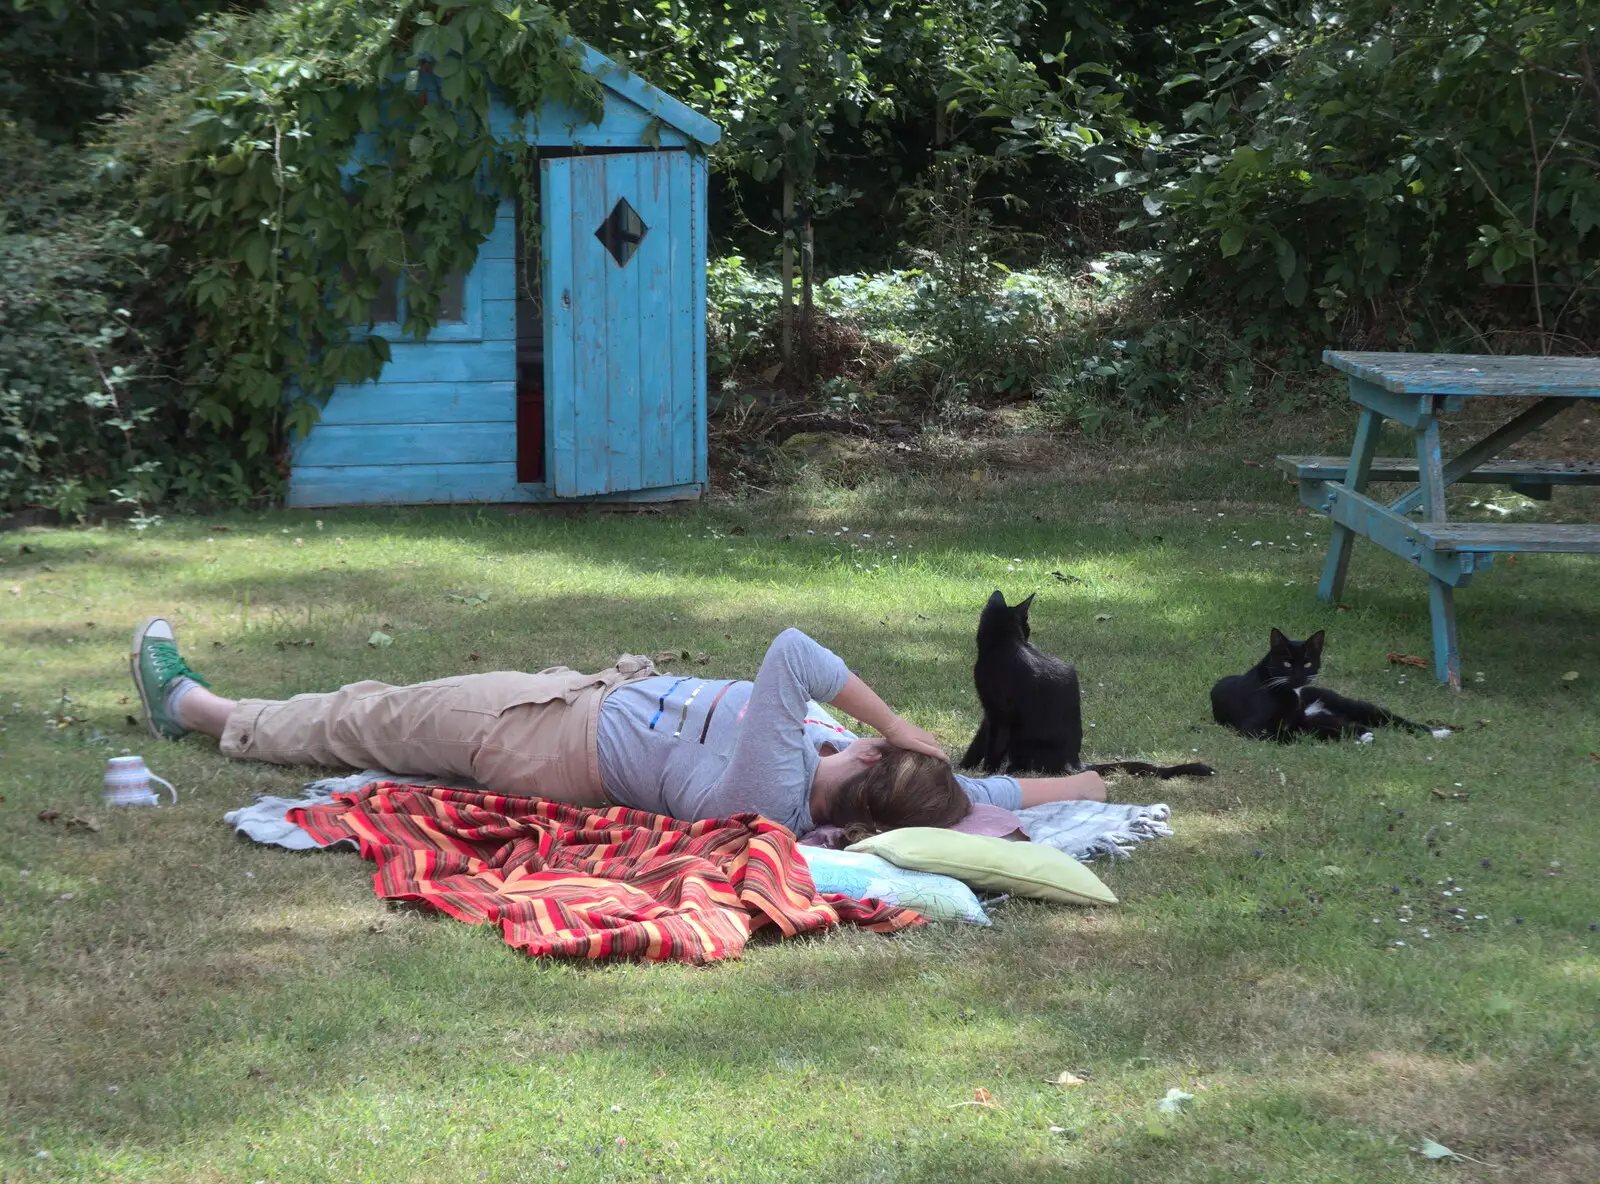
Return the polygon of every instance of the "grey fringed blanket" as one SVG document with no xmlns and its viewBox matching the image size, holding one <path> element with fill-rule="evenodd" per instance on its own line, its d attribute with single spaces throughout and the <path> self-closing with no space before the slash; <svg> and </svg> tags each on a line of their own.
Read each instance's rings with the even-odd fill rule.
<svg viewBox="0 0 1600 1184">
<path fill-rule="evenodd" d="M 1087 802 L 1059 802 L 1024 809 L 1016 813 L 1032 840 L 1056 847 L 1084 861 L 1104 856 L 1114 860 L 1128 857 L 1137 843 L 1170 835 L 1169 806 Z M 225 814 L 225 821 L 256 842 L 297 850 L 316 849 L 318 845 L 305 830 L 287 821 L 286 812 L 293 807 L 328 803 L 336 792 L 352 792 L 375 780 L 404 780 L 386 772 L 369 770 L 346 777 L 328 778 L 306 784 L 307 795 L 300 800 L 262 795 L 254 804 Z"/>
<path fill-rule="evenodd" d="M 1114 860 L 1128 858 L 1134 845 L 1147 840 L 1171 835 L 1173 830 L 1167 824 L 1171 811 L 1165 803 L 1147 805 L 1072 801 L 1050 803 L 1021 810 L 1017 813 L 1032 841 L 1056 847 L 1084 861 L 1104 856 Z"/>
</svg>

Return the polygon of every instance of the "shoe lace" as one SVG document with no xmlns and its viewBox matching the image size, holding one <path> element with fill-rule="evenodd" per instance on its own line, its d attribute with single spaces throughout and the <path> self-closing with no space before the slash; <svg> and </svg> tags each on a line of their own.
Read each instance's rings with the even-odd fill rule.
<svg viewBox="0 0 1600 1184">
<path fill-rule="evenodd" d="M 203 686 L 209 687 L 208 681 L 192 669 L 184 660 L 173 642 L 163 640 L 150 643 L 150 651 L 159 686 L 164 690 L 180 677 L 188 677 Z"/>
</svg>

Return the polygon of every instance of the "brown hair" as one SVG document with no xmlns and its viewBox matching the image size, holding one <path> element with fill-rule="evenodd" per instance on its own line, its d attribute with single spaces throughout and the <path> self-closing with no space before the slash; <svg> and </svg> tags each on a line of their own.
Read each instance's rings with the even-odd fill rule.
<svg viewBox="0 0 1600 1184">
<path fill-rule="evenodd" d="M 949 763 L 933 756 L 883 743 L 881 759 L 839 784 L 829 804 L 829 822 L 844 829 L 847 841 L 854 842 L 877 833 L 907 826 L 949 827 L 968 816 L 972 803 L 957 781 Z"/>
</svg>

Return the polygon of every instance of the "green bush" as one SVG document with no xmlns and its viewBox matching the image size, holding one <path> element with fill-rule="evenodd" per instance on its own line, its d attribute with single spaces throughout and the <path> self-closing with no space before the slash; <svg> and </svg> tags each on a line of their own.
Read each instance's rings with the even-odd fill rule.
<svg viewBox="0 0 1600 1184">
<path fill-rule="evenodd" d="M 1053 342 L 1065 323 L 1070 285 L 1056 272 L 1013 272 L 986 259 L 981 277 L 962 288 L 947 276 L 919 269 L 837 276 L 818 284 L 815 294 L 817 349 L 825 352 L 842 327 L 870 356 L 851 368 L 861 374 L 843 375 L 825 366 L 817 376 L 821 401 L 837 410 L 861 410 L 866 397 L 880 390 L 917 410 L 952 415 L 965 405 L 1026 396 L 1048 366 Z M 774 275 L 750 269 L 736 256 L 711 261 L 708 283 L 711 368 L 712 378 L 732 380 L 776 362 L 780 282 Z"/>
<path fill-rule="evenodd" d="M 131 302 L 151 265 L 162 255 L 120 211 L 91 191 L 83 161 L 73 148 L 53 148 L 13 123 L 0 120 L 0 223 L 0 401 L 0 509 L 43 504 L 73 516 L 108 498 L 151 501 L 154 453 L 165 450 L 160 444 L 146 349 L 133 326 Z"/>
<path fill-rule="evenodd" d="M 1191 51 L 1192 69 L 1166 84 L 1182 99 L 1181 130 L 1118 176 L 1113 184 L 1137 192 L 1171 261 L 1169 275 L 1177 289 L 1227 310 L 1238 323 L 1260 316 L 1324 339 L 1419 347 L 1450 345 L 1491 348 L 1495 333 L 1512 333 L 1506 345 L 1527 350 L 1583 348 L 1600 330 L 1595 283 L 1600 211 L 1600 100 L 1595 81 L 1600 45 L 1595 6 L 1530 0 L 1343 0 L 1325 11 L 1269 0 L 1229 4 L 1209 40 Z"/>
<path fill-rule="evenodd" d="M 728 255 L 708 261 L 707 286 L 708 382 L 715 385 L 734 380 L 734 376 L 768 360 L 774 350 L 781 295 L 781 281 L 774 275 L 749 269 L 740 255 Z"/>
</svg>

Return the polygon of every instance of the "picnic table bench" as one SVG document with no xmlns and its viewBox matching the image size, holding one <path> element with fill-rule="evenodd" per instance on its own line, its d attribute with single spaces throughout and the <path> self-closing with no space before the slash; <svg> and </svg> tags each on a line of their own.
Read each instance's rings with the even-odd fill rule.
<svg viewBox="0 0 1600 1184">
<path fill-rule="evenodd" d="M 1317 594 L 1330 602 L 1342 596 L 1354 537 L 1360 534 L 1424 571 L 1428 575 L 1436 676 L 1454 688 L 1460 687 L 1460 662 L 1452 593 L 1503 553 L 1547 552 L 1600 554 L 1600 524 L 1452 523 L 1446 515 L 1445 489 L 1456 482 L 1502 483 L 1539 500 L 1548 500 L 1555 485 L 1600 484 L 1600 461 L 1494 460 L 1507 447 L 1582 400 L 1600 398 L 1600 359 L 1324 351 L 1324 361 L 1349 376 L 1349 397 L 1361 407 L 1350 457 L 1281 456 L 1277 459 L 1299 486 L 1301 502 L 1332 517 L 1334 529 Z M 1442 458 L 1440 418 L 1458 410 L 1471 395 L 1538 400 L 1447 462 Z M 1389 419 L 1413 429 L 1416 459 L 1375 457 L 1382 420 Z M 1415 488 L 1393 502 L 1381 503 L 1366 495 L 1370 481 L 1415 482 Z"/>
</svg>

